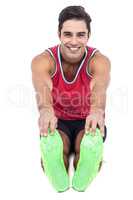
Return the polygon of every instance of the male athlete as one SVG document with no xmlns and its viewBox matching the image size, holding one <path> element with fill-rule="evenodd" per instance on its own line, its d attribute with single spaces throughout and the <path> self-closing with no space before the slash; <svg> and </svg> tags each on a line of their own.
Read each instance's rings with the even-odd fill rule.
<svg viewBox="0 0 133 200">
<path fill-rule="evenodd" d="M 32 61 L 32 78 L 34 87 L 36 91 L 36 96 L 38 108 L 40 115 L 39 120 L 40 136 L 47 137 L 49 128 L 54 135 L 55 128 L 57 129 L 61 137 L 63 144 L 63 153 L 64 163 L 67 170 L 69 166 L 69 156 L 71 152 L 74 152 L 74 167 L 76 169 L 80 154 L 80 145 L 83 137 L 88 131 L 95 135 L 96 129 L 98 126 L 104 142 L 106 137 L 105 115 L 106 97 L 106 93 L 110 78 L 110 60 L 98 50 L 87 45 L 90 35 L 91 30 L 90 29 L 91 18 L 82 6 L 69 6 L 62 10 L 59 16 L 58 35 L 60 42 L 58 45 L 47 49 L 41 54 L 36 56 Z"/>
</svg>

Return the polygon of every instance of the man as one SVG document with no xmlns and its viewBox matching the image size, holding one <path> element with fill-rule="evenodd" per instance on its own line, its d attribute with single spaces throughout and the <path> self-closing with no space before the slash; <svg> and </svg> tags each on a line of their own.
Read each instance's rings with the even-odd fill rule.
<svg viewBox="0 0 133 200">
<path fill-rule="evenodd" d="M 66 169 L 68 170 L 69 164 L 69 156 L 71 152 L 75 152 L 74 164 L 75 170 L 79 159 L 81 141 L 85 133 L 91 132 L 95 135 L 96 128 L 99 128 L 104 141 L 106 136 L 105 117 L 106 93 L 110 78 L 110 60 L 96 49 L 87 46 L 90 35 L 90 27 L 91 19 L 82 6 L 69 6 L 62 10 L 59 16 L 58 36 L 60 40 L 60 44 L 46 50 L 42 53 L 34 58 L 32 62 L 32 74 L 33 84 L 35 88 L 38 108 L 40 114 L 39 121 L 40 135 L 47 137 L 48 133 L 48 127 L 54 135 L 55 128 L 59 132 L 63 142 L 63 156 Z"/>
</svg>

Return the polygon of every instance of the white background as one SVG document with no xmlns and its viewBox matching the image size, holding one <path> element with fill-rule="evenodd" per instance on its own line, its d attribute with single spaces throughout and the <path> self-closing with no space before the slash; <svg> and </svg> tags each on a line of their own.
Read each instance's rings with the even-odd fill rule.
<svg viewBox="0 0 133 200">
<path fill-rule="evenodd" d="M 133 150 L 133 143 L 132 116 L 131 116 L 133 101 L 132 89 L 133 79 L 132 61 L 133 57 L 132 52 L 132 39 L 133 35 L 132 24 L 132 20 L 133 16 L 132 11 L 131 1 L 127 0 L 120 1 L 94 0 L 79 1 L 77 0 L 69 0 L 47 1 L 41 0 L 25 1 L 16 0 L 8 1 L 6 0 L 0 3 L 0 73 L 0 124 L 1 128 L 0 133 L 0 199 L 5 200 L 13 199 L 18 200 L 30 199 L 34 200 L 51 199 L 66 199 L 70 198 L 81 199 L 81 198 L 95 200 L 100 199 L 105 200 L 118 199 L 129 200 L 133 199 L 132 184 L 133 186 L 133 158 L 132 154 Z M 110 58 L 112 65 L 111 77 L 112 77 L 110 86 L 108 90 L 108 94 L 106 116 L 106 122 L 108 129 L 108 137 L 105 146 L 104 164 L 102 170 L 86 192 L 80 193 L 72 190 L 59 194 L 54 191 L 44 175 L 40 167 L 39 134 L 37 123 L 38 115 L 31 78 L 31 61 L 34 56 L 40 53 L 45 49 L 54 45 L 59 42 L 57 35 L 58 15 L 63 8 L 69 5 L 83 5 L 92 17 L 92 34 L 88 45 L 95 47 Z"/>
</svg>

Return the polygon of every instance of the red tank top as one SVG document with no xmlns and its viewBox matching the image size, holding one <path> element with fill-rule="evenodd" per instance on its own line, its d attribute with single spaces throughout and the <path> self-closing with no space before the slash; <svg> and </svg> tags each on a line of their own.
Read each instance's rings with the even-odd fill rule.
<svg viewBox="0 0 133 200">
<path fill-rule="evenodd" d="M 91 95 L 90 86 L 91 76 L 88 72 L 87 68 L 89 60 L 94 54 L 97 50 L 95 48 L 87 47 L 89 46 L 86 47 L 85 56 L 82 61 L 77 71 L 75 78 L 71 82 L 66 80 L 65 76 L 64 75 L 62 66 L 61 62 L 60 51 L 59 45 L 58 45 L 51 48 L 47 49 L 54 58 L 54 59 L 56 63 L 56 68 L 55 72 L 52 76 L 53 88 L 52 93 L 53 101 L 53 105 L 56 117 L 60 119 L 71 120 L 85 119 L 89 114 L 90 110 L 90 93 Z"/>
</svg>

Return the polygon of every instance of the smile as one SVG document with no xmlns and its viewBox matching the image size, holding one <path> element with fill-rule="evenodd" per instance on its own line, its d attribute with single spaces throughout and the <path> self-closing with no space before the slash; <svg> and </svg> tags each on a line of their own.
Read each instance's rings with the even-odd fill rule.
<svg viewBox="0 0 133 200">
<path fill-rule="evenodd" d="M 70 52 L 75 52 L 79 50 L 81 48 L 79 47 L 66 47 L 70 50 L 72 51 Z"/>
</svg>

